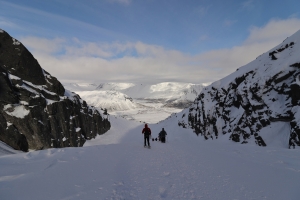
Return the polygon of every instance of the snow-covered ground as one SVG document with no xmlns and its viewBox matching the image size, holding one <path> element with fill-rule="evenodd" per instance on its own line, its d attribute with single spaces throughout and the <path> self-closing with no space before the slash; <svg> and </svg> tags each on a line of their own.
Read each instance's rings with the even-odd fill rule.
<svg viewBox="0 0 300 200">
<path fill-rule="evenodd" d="M 233 142 L 221 137 L 217 140 L 204 141 L 203 137 L 198 137 L 188 129 L 183 129 L 177 126 L 175 118 L 177 118 L 174 113 L 172 117 L 158 124 L 150 124 L 153 137 L 157 137 L 158 132 L 164 127 L 168 134 L 167 143 L 163 144 L 157 141 L 151 142 L 152 149 L 143 148 L 143 137 L 141 131 L 144 124 L 111 116 L 112 128 L 107 133 L 87 142 L 83 148 L 74 148 L 52 149 L 23 153 L 11 154 L 16 152 L 1 152 L 0 161 L 0 200 L 21 199 L 25 200 L 40 199 L 72 200 L 79 199 L 91 200 L 98 199 L 168 199 L 173 200 L 194 199 L 217 200 L 238 199 L 242 200 L 259 199 L 280 200 L 284 199 L 299 200 L 300 170 L 300 151 L 276 147 L 260 147 L 250 144 L 244 145 Z"/>
<path fill-rule="evenodd" d="M 106 108 L 111 115 L 120 116 L 126 119 L 150 123 L 158 123 L 174 113 L 180 112 L 184 108 L 190 105 L 202 90 L 204 86 L 203 84 L 180 83 L 176 82 L 166 82 L 154 84 L 132 83 L 115 83 L 103 83 L 99 84 L 91 83 L 63 83 L 64 87 L 80 95 L 81 98 L 85 100 L 88 104 L 96 107 L 102 109 Z"/>
</svg>

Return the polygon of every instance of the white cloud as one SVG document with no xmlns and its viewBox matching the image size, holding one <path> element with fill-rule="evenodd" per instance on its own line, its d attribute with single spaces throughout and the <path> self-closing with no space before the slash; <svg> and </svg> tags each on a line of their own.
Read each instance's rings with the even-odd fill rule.
<svg viewBox="0 0 300 200">
<path fill-rule="evenodd" d="M 300 24 L 300 20 L 295 18 L 289 18 L 291 19 L 283 20 L 275 19 L 270 21 L 270 22 L 263 27 L 252 27 L 250 30 L 250 35 L 246 41 L 245 42 L 246 44 L 250 44 L 264 42 L 271 42 L 273 41 L 279 43 L 277 42 L 282 42 L 287 37 L 299 30 Z"/>
<path fill-rule="evenodd" d="M 22 43 L 27 47 L 29 47 L 34 51 L 40 52 L 41 53 L 50 54 L 58 52 L 62 49 L 66 41 L 64 39 L 58 38 L 51 39 L 51 40 L 43 38 L 31 37 L 24 37 L 26 38 L 21 38 Z"/>
<path fill-rule="evenodd" d="M 226 49 L 214 50 L 196 55 L 189 55 L 179 51 L 166 49 L 162 46 L 146 44 L 142 42 L 86 43 L 77 39 L 67 40 L 57 38 L 52 40 L 29 37 L 20 40 L 31 49 L 33 54 L 37 59 L 43 68 L 61 80 L 78 80 L 103 82 L 108 81 L 140 81 L 144 82 L 167 81 L 180 81 L 197 83 L 212 82 L 222 78 L 233 72 L 238 68 L 253 60 L 258 56 L 279 44 L 287 37 L 295 33 L 300 25 L 300 19 L 288 19 L 286 20 L 272 20 L 263 27 L 252 27 L 249 31 L 249 36 L 241 45 Z"/>
<path fill-rule="evenodd" d="M 260 55 L 280 44 L 285 39 L 293 34 L 299 30 L 300 24 L 300 19 L 289 19 L 285 20 L 272 20 L 267 24 L 263 27 L 251 27 L 249 36 L 242 45 L 233 47 L 229 49 L 225 49 L 215 50 L 204 53 L 197 56 L 196 60 L 200 60 L 202 63 L 201 67 L 206 66 L 212 70 L 207 71 L 207 76 L 214 77 L 213 81 L 220 79 L 233 72 L 238 68 L 250 62 Z"/>
</svg>

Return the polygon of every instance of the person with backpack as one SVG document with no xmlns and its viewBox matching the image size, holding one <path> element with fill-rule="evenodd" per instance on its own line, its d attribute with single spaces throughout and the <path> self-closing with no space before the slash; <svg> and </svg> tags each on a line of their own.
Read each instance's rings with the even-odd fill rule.
<svg viewBox="0 0 300 200">
<path fill-rule="evenodd" d="M 163 127 L 162 130 L 159 134 L 159 140 L 163 143 L 165 143 L 166 139 L 166 135 L 168 134 L 166 132 Z"/>
<path fill-rule="evenodd" d="M 149 149 L 150 147 L 150 143 L 149 139 L 151 135 L 151 130 L 146 123 L 145 126 L 142 131 L 142 134 L 144 134 L 144 147 L 146 147 L 146 140 L 148 144 Z"/>
</svg>

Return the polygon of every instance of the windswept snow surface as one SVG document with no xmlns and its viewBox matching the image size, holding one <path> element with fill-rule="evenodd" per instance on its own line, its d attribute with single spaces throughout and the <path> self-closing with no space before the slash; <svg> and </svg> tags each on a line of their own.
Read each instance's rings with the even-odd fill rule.
<svg viewBox="0 0 300 200">
<path fill-rule="evenodd" d="M 151 142 L 152 149 L 143 148 L 143 136 L 141 132 L 143 124 L 133 121 L 128 121 L 121 118 L 111 117 L 112 129 L 107 133 L 87 142 L 83 148 L 74 148 L 52 149 L 24 153 L 1 155 L 0 160 L 0 200 L 23 199 L 63 200 L 126 199 L 134 200 L 157 199 L 175 200 L 192 199 L 217 200 L 238 199 L 242 200 L 259 199 L 280 200 L 284 199 L 299 200 L 300 170 L 300 151 L 285 148 L 265 147 L 238 144 L 227 140 L 203 141 L 203 137 L 198 137 L 188 129 L 179 128 L 175 122 L 176 114 L 157 125 L 150 124 L 153 137 L 157 137 L 158 132 L 164 127 L 168 133 L 167 142 L 163 144 L 157 141 Z"/>
</svg>

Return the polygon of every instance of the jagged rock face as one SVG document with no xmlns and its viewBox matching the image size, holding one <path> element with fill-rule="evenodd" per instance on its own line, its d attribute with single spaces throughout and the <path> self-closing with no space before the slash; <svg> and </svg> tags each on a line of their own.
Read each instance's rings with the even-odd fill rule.
<svg viewBox="0 0 300 200">
<path fill-rule="evenodd" d="M 65 90 L 61 83 L 57 79 L 41 68 L 37 61 L 27 49 L 18 41 L 4 31 L 0 29 L 0 140 L 16 149 L 26 151 L 29 149 L 38 149 L 82 146 L 87 139 L 93 138 L 98 134 L 104 134 L 110 127 L 110 122 L 96 109 L 88 106 L 78 95 Z"/>
<path fill-rule="evenodd" d="M 207 139 L 215 139 L 223 135 L 227 135 L 230 140 L 242 143 L 254 142 L 260 146 L 265 146 L 269 143 L 264 139 L 267 135 L 274 134 L 274 138 L 281 134 L 283 139 L 287 133 L 287 138 L 283 140 L 287 147 L 291 147 L 300 146 L 300 60 L 300 30 L 271 51 L 260 56 L 255 60 L 247 65 L 240 68 L 234 73 L 220 80 L 205 88 L 195 101 L 193 105 L 183 113 L 183 119 L 177 123 L 184 127 L 190 127 L 194 129 L 195 133 L 203 136 Z M 282 126 L 289 127 L 286 131 L 273 129 L 272 134 L 267 130 L 280 121 Z"/>
</svg>

